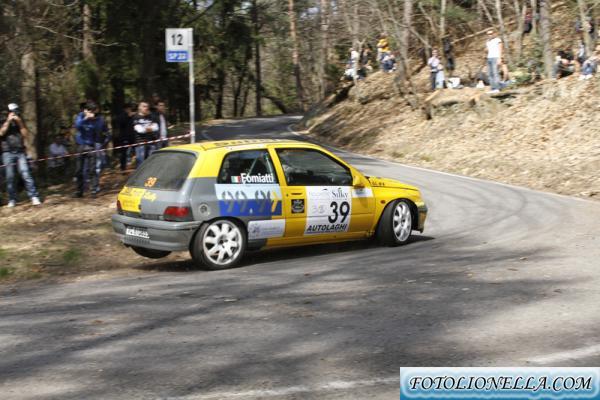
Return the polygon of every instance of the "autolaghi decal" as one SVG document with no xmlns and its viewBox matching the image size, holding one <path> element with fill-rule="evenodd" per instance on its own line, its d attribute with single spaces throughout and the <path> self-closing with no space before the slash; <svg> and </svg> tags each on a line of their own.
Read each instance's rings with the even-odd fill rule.
<svg viewBox="0 0 600 400">
<path fill-rule="evenodd" d="M 422 400 L 432 399 L 441 400 L 450 399 L 454 400 L 463 399 L 502 399 L 506 400 L 521 399 L 552 399 L 556 400 L 565 399 L 600 400 L 600 368 L 571 367 L 483 367 L 479 368 L 455 367 L 423 368 L 401 367 L 400 372 L 400 399 L 405 400 L 417 399 Z"/>
</svg>

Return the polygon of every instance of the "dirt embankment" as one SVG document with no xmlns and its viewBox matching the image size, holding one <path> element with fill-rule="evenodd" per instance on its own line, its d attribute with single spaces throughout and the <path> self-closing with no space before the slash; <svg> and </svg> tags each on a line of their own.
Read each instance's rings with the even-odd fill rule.
<svg viewBox="0 0 600 400">
<path fill-rule="evenodd" d="M 446 89 L 426 102 L 429 93 L 419 94 L 422 109 L 412 109 L 405 100 L 395 93 L 392 74 L 375 73 L 359 86 L 351 89 L 347 99 L 329 107 L 324 105 L 314 110 L 302 122 L 308 134 L 322 141 L 352 150 L 403 163 L 524 186 L 536 189 L 584 197 L 600 198 L 600 88 L 598 77 L 581 82 L 575 77 L 540 83 L 504 94 L 500 97 L 492 97 L 481 90 L 468 88 L 456 90 Z M 428 118 L 427 110 L 433 111 Z"/>
</svg>

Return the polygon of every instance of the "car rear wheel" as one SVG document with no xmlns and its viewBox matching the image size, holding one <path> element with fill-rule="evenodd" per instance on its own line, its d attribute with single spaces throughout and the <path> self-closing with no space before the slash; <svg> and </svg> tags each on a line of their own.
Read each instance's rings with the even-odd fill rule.
<svg viewBox="0 0 600 400">
<path fill-rule="evenodd" d="M 167 256 L 172 253 L 170 251 L 166 251 L 151 249 L 140 247 L 135 246 L 131 246 L 134 252 L 141 256 L 148 258 L 154 259 L 158 259 L 163 258 Z"/>
<path fill-rule="evenodd" d="M 395 200 L 386 207 L 380 219 L 376 234 L 378 240 L 381 244 L 389 246 L 395 246 L 404 244 L 408 242 L 412 233 L 412 221 L 413 215 L 411 209 L 411 205 L 405 200 Z"/>
<path fill-rule="evenodd" d="M 237 265 L 242 258 L 246 248 L 246 237 L 245 230 L 238 224 L 232 220 L 221 219 L 204 224 L 196 235 L 193 242 L 191 252 L 193 260 L 202 267 L 212 270 L 218 270 L 231 268 Z"/>
</svg>

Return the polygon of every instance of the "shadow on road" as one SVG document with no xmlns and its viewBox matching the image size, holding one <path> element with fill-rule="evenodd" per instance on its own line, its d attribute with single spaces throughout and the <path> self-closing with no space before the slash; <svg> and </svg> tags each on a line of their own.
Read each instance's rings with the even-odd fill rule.
<svg viewBox="0 0 600 400">
<path fill-rule="evenodd" d="M 310 257 L 339 254 L 351 252 L 360 252 L 366 249 L 383 248 L 387 248 L 381 246 L 374 240 L 361 240 L 355 241 L 326 244 L 320 244 L 252 251 L 247 253 L 237 268 L 244 268 L 267 263 L 282 261 L 290 261 Z M 137 270 L 159 272 L 168 272 L 189 273 L 205 271 L 190 259 L 188 260 L 178 260 L 158 261 L 135 266 L 131 267 Z M 414 235 L 406 245 L 397 248 L 397 249 L 407 251 L 417 244 L 434 240 L 432 236 L 418 235 Z M 310 253 L 306 250 L 310 248 Z"/>
</svg>

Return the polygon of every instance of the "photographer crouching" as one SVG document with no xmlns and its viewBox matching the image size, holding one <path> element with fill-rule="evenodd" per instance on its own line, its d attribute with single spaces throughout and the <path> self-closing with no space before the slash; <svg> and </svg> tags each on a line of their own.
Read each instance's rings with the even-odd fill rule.
<svg viewBox="0 0 600 400">
<path fill-rule="evenodd" d="M 30 133 L 20 115 L 18 104 L 12 103 L 7 106 L 9 112 L 6 120 L 0 128 L 0 137 L 2 153 L 2 160 L 6 173 L 6 180 L 7 190 L 9 198 L 8 207 L 15 207 L 17 200 L 17 195 L 15 185 L 15 166 L 24 181 L 27 193 L 33 205 L 37 206 L 41 204 L 37 190 L 27 161 L 25 141 Z"/>
</svg>

